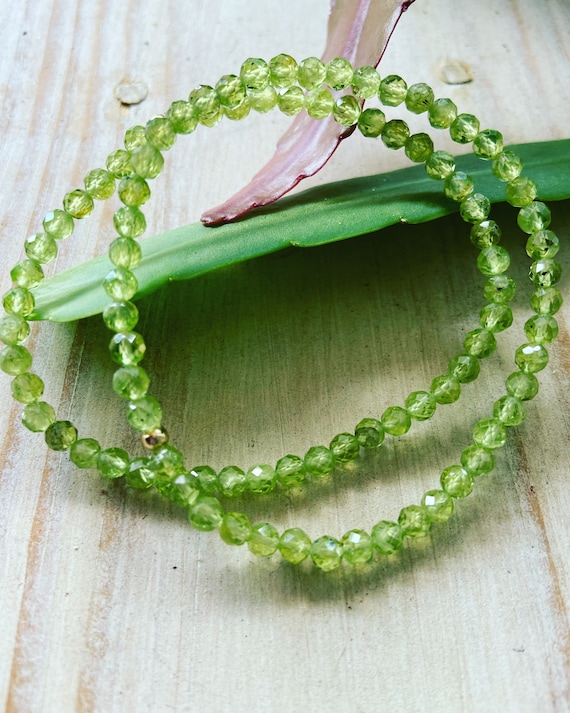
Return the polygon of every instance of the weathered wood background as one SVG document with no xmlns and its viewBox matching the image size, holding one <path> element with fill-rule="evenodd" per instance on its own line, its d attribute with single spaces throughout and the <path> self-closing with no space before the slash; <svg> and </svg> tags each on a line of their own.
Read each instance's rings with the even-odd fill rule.
<svg viewBox="0 0 570 713">
<path fill-rule="evenodd" d="M 560 335 L 525 424 L 513 433 L 492 476 L 477 483 L 475 496 L 459 505 L 457 516 L 425 541 L 365 571 L 324 575 L 307 567 L 291 568 L 275 557 L 266 562 L 191 529 L 180 512 L 79 471 L 19 425 L 21 408 L 10 401 L 9 378 L 0 379 L 0 703 L 11 713 L 143 711 L 286 712 L 570 711 L 569 557 L 570 373 L 569 307 L 560 312 Z M 193 465 L 268 462 L 322 441 L 428 385 L 476 324 L 482 291 L 464 226 L 453 218 L 419 228 L 400 226 L 380 234 L 308 251 L 277 254 L 163 291 L 143 304 L 142 330 L 149 345 L 148 367 L 167 413 L 167 425 Z M 328 4 L 323 0 L 253 3 L 206 0 L 0 1 L 0 196 L 2 291 L 9 287 L 8 269 L 21 258 L 23 239 L 38 228 L 44 214 L 121 143 L 125 129 L 162 111 L 200 82 L 212 83 L 252 55 L 268 58 L 283 50 L 300 58 L 322 51 Z M 418 0 L 403 19 L 381 66 L 382 75 L 396 71 L 411 81 L 426 81 L 514 142 L 568 137 L 570 24 L 569 0 Z M 523 284 L 526 260 L 512 210 L 498 209 L 522 284 L 515 306 L 517 323 L 460 402 L 353 468 L 306 492 L 276 495 L 246 506 L 253 519 L 269 517 L 281 528 L 297 523 L 315 536 L 396 517 L 401 506 L 418 500 L 468 441 L 470 427 L 499 394 L 521 336 L 530 286 Z M 148 213 L 153 232 L 186 223 L 242 185 L 267 158 L 289 120 L 271 114 L 178 140 Z M 48 400 L 81 429 L 109 446 L 134 443 L 109 384 L 112 368 L 106 354 L 107 333 L 96 318 L 77 325 L 39 325 L 31 337 L 38 372 L 46 377 Z M 352 137 L 313 183 L 405 166 L 404 156 Z M 111 236 L 109 206 L 80 228 L 56 260 L 58 270 L 102 252 Z M 145 82 L 149 96 L 129 109 L 114 98 L 115 86 L 130 79 Z M 569 205 L 553 204 L 554 226 L 563 240 L 562 261 L 568 265 Z M 462 64 L 472 76 L 470 84 L 447 84 Z"/>
</svg>

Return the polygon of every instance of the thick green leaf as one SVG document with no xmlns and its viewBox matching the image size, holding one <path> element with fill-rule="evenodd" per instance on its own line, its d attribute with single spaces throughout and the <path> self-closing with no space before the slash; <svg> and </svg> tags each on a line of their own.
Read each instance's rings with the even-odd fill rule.
<svg viewBox="0 0 570 713">
<path fill-rule="evenodd" d="M 399 171 L 327 184 L 283 199 L 236 222 L 212 228 L 196 223 L 141 241 L 144 259 L 136 270 L 141 295 L 149 293 L 168 281 L 188 279 L 218 268 L 288 247 L 311 247 L 372 232 L 399 222 L 418 223 L 429 221 L 457 211 L 458 206 L 443 196 L 441 182 L 429 179 L 421 165 Z M 44 281 L 35 292 L 37 306 L 33 318 L 67 322 L 101 312 L 109 301 L 100 284 L 111 266 L 108 257 L 102 256 Z M 570 140 L 513 146 L 525 163 L 525 173 L 539 184 L 539 197 L 544 200 L 558 200 L 570 197 Z M 489 163 L 470 155 L 457 158 L 457 168 L 474 176 L 476 188 L 495 202 L 504 201 L 504 185 L 492 175 Z"/>
</svg>

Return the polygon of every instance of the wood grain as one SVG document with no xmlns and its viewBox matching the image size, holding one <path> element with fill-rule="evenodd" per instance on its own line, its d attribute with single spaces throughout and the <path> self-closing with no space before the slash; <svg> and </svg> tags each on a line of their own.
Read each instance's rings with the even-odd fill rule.
<svg viewBox="0 0 570 713">
<path fill-rule="evenodd" d="M 274 558 L 264 561 L 189 529 L 183 512 L 77 470 L 20 426 L 21 408 L 11 401 L 9 378 L 0 381 L 0 645 L 0 706 L 11 713 L 162 711 L 262 712 L 327 711 L 342 713 L 452 711 L 570 711 L 569 540 L 570 343 L 567 306 L 559 314 L 560 336 L 541 379 L 541 393 L 528 407 L 528 418 L 498 456 L 495 474 L 477 483 L 475 496 L 459 504 L 458 516 L 394 558 L 369 568 L 323 575 L 306 567 L 292 568 Z M 311 250 L 279 253 L 164 290 L 141 304 L 141 330 L 147 338 L 154 392 L 165 404 L 169 429 L 193 465 L 268 462 L 329 438 L 431 382 L 477 322 L 481 290 L 463 225 L 451 217 L 426 227 L 399 226 L 375 235 Z M 199 82 L 211 83 L 250 56 L 269 57 L 282 50 L 300 58 L 322 50 L 328 9 L 322 0 L 252 3 L 157 0 L 86 3 L 59 0 L 4 2 L 0 2 L 0 103 L 3 121 L 0 168 L 2 263 L 7 269 L 21 258 L 23 238 L 37 230 L 44 216 L 121 142 L 125 129 L 160 112 Z M 380 67 L 383 75 L 398 71 L 410 81 L 425 81 L 513 142 L 567 138 L 570 7 L 566 0 L 511 0 L 501 3 L 418 0 L 406 14 Z M 244 504 L 253 521 L 269 518 L 279 529 L 298 523 L 314 537 L 397 517 L 399 509 L 436 484 L 441 467 L 457 461 L 472 425 L 501 391 L 526 315 L 525 259 L 511 209 L 497 209 L 520 285 L 513 334 L 504 334 L 477 383 L 465 387 L 463 400 L 370 457 L 306 491 L 276 494 Z M 158 232 L 194 219 L 238 188 L 266 161 L 287 120 L 270 114 L 179 139 L 147 212 L 149 225 Z M 96 318 L 76 325 L 37 325 L 30 340 L 38 374 L 46 376 L 46 398 L 84 434 L 110 445 L 136 446 L 108 384 L 112 371 L 106 352 L 107 334 Z M 305 185 L 400 167 L 406 158 L 355 137 L 345 142 L 322 172 Z M 56 270 L 103 252 L 111 236 L 111 207 L 104 206 L 62 247 Z M 126 108 L 114 96 L 117 84 L 144 81 L 149 91 L 144 102 Z M 569 205 L 552 204 L 563 264 L 568 262 Z M 445 84 L 459 69 L 473 76 L 469 84 Z M 0 277 L 3 292 L 10 285 L 6 268 Z"/>
</svg>

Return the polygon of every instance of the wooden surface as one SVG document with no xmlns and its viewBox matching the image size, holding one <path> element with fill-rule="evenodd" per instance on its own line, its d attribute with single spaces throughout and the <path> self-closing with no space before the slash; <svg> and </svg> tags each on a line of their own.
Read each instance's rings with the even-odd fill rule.
<svg viewBox="0 0 570 713">
<path fill-rule="evenodd" d="M 559 314 L 560 334 L 525 424 L 512 434 L 492 476 L 477 483 L 475 495 L 457 506 L 458 514 L 424 541 L 373 567 L 324 575 L 308 567 L 291 568 L 276 557 L 264 561 L 189 528 L 181 511 L 81 472 L 20 426 L 21 408 L 10 400 L 9 378 L 0 379 L 0 706 L 13 713 L 161 711 L 255 712 L 498 711 L 570 711 L 569 549 L 570 307 Z M 165 290 L 141 305 L 155 394 L 163 401 L 174 442 L 183 444 L 189 463 L 253 465 L 320 443 L 431 382 L 477 322 L 482 292 L 464 226 L 455 217 L 424 227 L 399 226 L 384 233 L 305 252 L 281 253 Z M 8 268 L 20 259 L 24 237 L 37 230 L 44 214 L 121 143 L 125 129 L 163 111 L 198 83 L 212 83 L 253 54 L 267 58 L 283 50 L 299 58 L 320 52 L 325 42 L 326 0 L 254 3 L 194 0 L 137 0 L 88 2 L 0 0 L 0 176 L 2 292 L 9 287 Z M 570 10 L 567 0 L 478 0 L 418 0 L 401 23 L 381 67 L 382 75 L 397 71 L 411 82 L 424 80 L 515 142 L 568 137 Z M 524 282 L 526 260 L 510 209 L 496 211 L 514 255 L 513 274 L 522 278 L 513 333 L 499 335 L 499 348 L 461 400 L 371 457 L 312 488 L 244 504 L 253 520 L 269 518 L 281 529 L 297 523 L 314 537 L 397 517 L 398 511 L 437 484 L 441 469 L 457 460 L 475 420 L 488 412 L 512 366 L 512 351 L 521 341 L 529 288 Z M 148 216 L 151 233 L 184 224 L 240 187 L 269 155 L 289 120 L 270 114 L 181 138 L 155 188 Z M 108 383 L 113 370 L 106 353 L 107 334 L 96 318 L 77 325 L 38 325 L 30 341 L 49 401 L 85 435 L 97 436 L 105 445 L 136 447 Z M 405 166 L 404 156 L 352 137 L 312 183 Z M 68 241 L 56 262 L 59 270 L 103 251 L 112 234 L 107 205 Z M 148 85 L 148 98 L 129 109 L 113 95 L 118 84 L 136 79 Z M 553 204 L 554 226 L 564 243 L 560 259 L 568 266 L 569 205 Z M 457 86 L 444 83 L 463 63 L 474 80 Z M 568 294 L 568 267 L 561 288 Z"/>
</svg>

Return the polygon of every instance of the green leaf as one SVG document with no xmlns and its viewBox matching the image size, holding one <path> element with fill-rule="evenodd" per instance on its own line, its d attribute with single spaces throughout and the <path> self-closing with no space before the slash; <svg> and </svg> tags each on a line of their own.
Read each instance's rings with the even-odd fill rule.
<svg viewBox="0 0 570 713">
<path fill-rule="evenodd" d="M 141 241 L 143 260 L 135 272 L 139 285 L 139 295 L 148 294 L 168 281 L 189 279 L 218 268 L 289 247 L 312 247 L 376 231 L 399 222 L 423 223 L 457 211 L 459 206 L 444 197 L 441 182 L 428 178 L 422 165 L 393 172 L 332 183 L 286 197 L 268 207 L 255 211 L 242 220 L 212 228 L 195 223 Z M 60 321 L 75 320 L 101 312 L 109 301 L 101 285 L 111 266 L 108 256 L 102 256 L 46 280 L 35 290 L 36 306 L 33 318 Z M 570 139 L 558 141 L 521 145 L 512 147 L 525 161 L 525 174 L 533 178 L 539 186 L 539 199 L 558 200 L 570 197 Z M 468 154 L 457 159 L 457 168 L 474 176 L 476 190 L 488 196 L 493 203 L 503 201 L 505 185 L 492 175 L 489 163 Z"/>
</svg>

